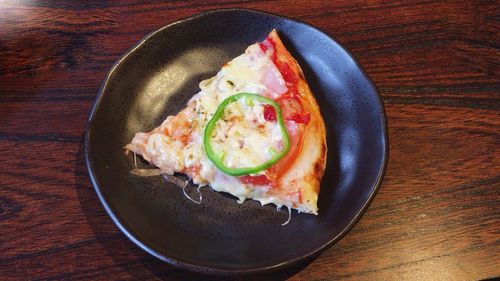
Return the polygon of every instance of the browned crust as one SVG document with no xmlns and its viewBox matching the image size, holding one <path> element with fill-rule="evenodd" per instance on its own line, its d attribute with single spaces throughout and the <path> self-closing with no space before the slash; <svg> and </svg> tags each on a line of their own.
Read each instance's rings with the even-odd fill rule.
<svg viewBox="0 0 500 281">
<path fill-rule="evenodd" d="M 301 189 L 302 203 L 297 206 L 311 213 L 317 213 L 317 200 L 320 189 L 320 182 L 325 170 L 327 150 L 326 139 L 326 132 L 323 118 L 322 118 L 319 107 L 310 89 L 302 71 L 298 64 L 285 47 L 274 29 L 269 35 L 275 43 L 275 48 L 277 60 L 287 63 L 291 68 L 299 77 L 298 89 L 305 111 L 310 113 L 310 122 L 305 126 L 303 145 L 303 152 L 297 159 L 290 169 L 283 177 L 283 184 L 295 182 L 300 184 Z"/>
</svg>

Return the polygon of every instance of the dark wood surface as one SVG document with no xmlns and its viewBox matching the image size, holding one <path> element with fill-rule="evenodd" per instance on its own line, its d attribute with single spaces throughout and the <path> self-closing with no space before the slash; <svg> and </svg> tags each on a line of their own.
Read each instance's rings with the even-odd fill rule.
<svg viewBox="0 0 500 281">
<path fill-rule="evenodd" d="M 341 241 L 309 263 L 264 277 L 271 279 L 315 280 L 334 279 L 357 280 L 476 280 L 500 276 L 500 4 L 496 1 L 371 1 L 217 1 L 216 5 L 202 1 L 0 1 L 0 280 L 72 280 L 81 279 L 104 280 L 176 280 L 219 280 L 224 278 L 200 275 L 179 270 L 161 262 L 138 249 L 115 226 L 100 204 L 88 178 L 83 156 L 83 135 L 89 111 L 107 71 L 122 54 L 148 33 L 169 23 L 205 10 L 223 7 L 246 7 L 277 13 L 302 20 L 319 27 L 349 49 L 371 77 L 382 95 L 388 118 L 390 145 L 390 158 L 384 182 L 368 210 L 358 223 Z"/>
</svg>

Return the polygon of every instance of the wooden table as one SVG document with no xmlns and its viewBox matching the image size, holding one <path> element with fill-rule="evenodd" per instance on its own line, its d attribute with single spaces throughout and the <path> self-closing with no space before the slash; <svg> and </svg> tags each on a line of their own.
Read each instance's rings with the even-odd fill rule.
<svg viewBox="0 0 500 281">
<path fill-rule="evenodd" d="M 195 279 L 220 280 L 218 278 L 181 271 L 159 261 L 140 250 L 121 233 L 104 211 L 89 181 L 83 154 L 83 135 L 89 111 L 107 71 L 122 54 L 148 33 L 174 21 L 205 10 L 226 7 L 245 7 L 277 13 L 305 21 L 322 29 L 349 49 L 374 81 L 382 96 L 388 117 L 390 145 L 390 158 L 384 182 L 367 212 L 347 236 L 310 263 L 265 277 L 269 279 L 317 280 L 332 279 L 357 280 L 475 280 L 500 276 L 500 4 L 495 1 L 413 1 L 315 1 L 219 1 L 215 4 L 198 1 L 15 1 L 0 1 L 0 279 L 100 280 Z"/>
</svg>

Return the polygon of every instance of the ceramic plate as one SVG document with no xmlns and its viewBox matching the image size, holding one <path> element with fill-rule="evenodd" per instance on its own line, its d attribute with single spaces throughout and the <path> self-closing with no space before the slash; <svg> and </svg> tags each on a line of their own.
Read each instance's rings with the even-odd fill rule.
<svg viewBox="0 0 500 281">
<path fill-rule="evenodd" d="M 383 104 L 374 86 L 360 66 L 346 50 L 326 34 L 308 24 L 284 17 L 250 10 L 230 9 L 207 12 L 168 25 L 150 34 L 122 57 L 111 69 L 104 82 L 91 113 L 86 136 L 86 158 L 91 179 L 100 200 L 115 223 L 133 242 L 146 251 L 162 260 L 185 269 L 209 273 L 222 274 L 264 272 L 291 265 L 315 256 L 341 238 L 362 215 L 380 184 L 387 160 L 387 137 Z M 272 205 L 262 206 L 257 202 L 250 200 L 239 205 L 233 197 L 202 187 L 203 201 L 198 205 L 186 199 L 179 187 L 165 182 L 161 177 L 139 178 L 130 176 L 129 172 L 133 167 L 132 157 L 124 154 L 124 145 L 130 142 L 135 132 L 148 131 L 159 125 L 167 116 L 177 113 L 198 90 L 199 81 L 214 76 L 222 65 L 244 51 L 247 46 L 263 39 L 273 28 L 277 29 L 286 46 L 298 61 L 320 106 L 327 130 L 328 153 L 326 172 L 321 184 L 318 216 L 293 212 L 291 222 L 285 226 L 280 225 L 289 218 L 286 209 L 278 211 Z"/>
</svg>

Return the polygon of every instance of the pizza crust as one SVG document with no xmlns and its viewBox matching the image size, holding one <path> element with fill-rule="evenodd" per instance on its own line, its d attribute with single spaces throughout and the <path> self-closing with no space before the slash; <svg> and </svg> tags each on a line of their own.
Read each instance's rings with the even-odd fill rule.
<svg viewBox="0 0 500 281">
<path fill-rule="evenodd" d="M 286 49 L 275 30 L 269 34 L 275 44 L 275 49 L 277 60 L 288 63 L 291 68 L 299 76 L 298 89 L 304 110 L 310 114 L 310 122 L 305 126 L 302 147 L 303 149 L 289 170 L 284 174 L 280 180 L 280 185 L 285 186 L 299 184 L 301 194 L 302 202 L 297 204 L 295 208 L 303 212 L 317 214 L 318 210 L 317 205 L 318 197 L 320 189 L 320 182 L 325 170 L 327 150 L 326 139 L 326 131 L 323 119 L 318 105 L 306 81 L 303 73 L 297 62 Z"/>
</svg>

